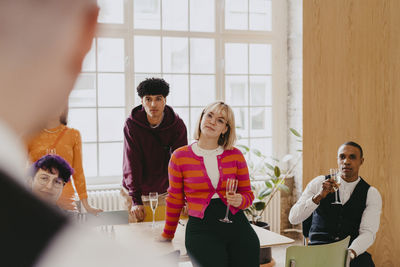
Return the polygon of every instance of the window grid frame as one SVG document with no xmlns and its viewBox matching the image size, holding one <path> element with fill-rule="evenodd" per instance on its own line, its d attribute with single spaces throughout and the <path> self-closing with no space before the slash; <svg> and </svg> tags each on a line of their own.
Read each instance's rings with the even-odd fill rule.
<svg viewBox="0 0 400 267">
<path fill-rule="evenodd" d="M 286 139 L 278 138 L 276 133 L 286 128 L 286 117 L 282 115 L 277 116 L 278 111 L 276 107 L 280 107 L 281 112 L 286 106 L 286 101 L 283 97 L 287 91 L 285 86 L 280 94 L 276 92 L 276 80 L 281 80 L 279 84 L 285 84 L 286 78 L 284 63 L 287 57 L 286 52 L 281 49 L 279 56 L 274 55 L 274 51 L 278 44 L 285 44 L 286 40 L 286 13 L 285 9 L 286 5 L 278 0 L 271 0 L 272 8 L 272 31 L 237 30 L 225 29 L 225 1 L 214 0 L 215 22 L 214 32 L 206 32 L 190 31 L 190 0 L 188 0 L 187 18 L 188 26 L 186 31 L 163 30 L 163 19 L 162 0 L 160 0 L 160 29 L 134 29 L 134 23 L 133 0 L 124 0 L 124 18 L 122 24 L 115 24 L 99 23 L 98 28 L 99 30 L 94 40 L 96 49 L 95 54 L 96 71 L 86 71 L 81 73 L 95 74 L 96 80 L 96 107 L 70 107 L 71 109 L 80 108 L 96 108 L 96 135 L 97 141 L 81 142 L 85 144 L 96 144 L 97 154 L 97 177 L 87 177 L 88 184 L 111 183 L 120 182 L 121 176 L 100 176 L 100 143 L 120 143 L 125 141 L 99 141 L 99 108 L 112 108 L 114 107 L 98 107 L 98 79 L 99 73 L 122 73 L 120 72 L 98 72 L 98 38 L 118 38 L 124 40 L 125 69 L 123 73 L 125 78 L 125 107 L 118 106 L 114 108 L 125 108 L 125 117 L 129 116 L 132 108 L 141 103 L 135 103 L 135 76 L 142 74 L 153 74 L 149 72 L 135 72 L 133 56 L 135 47 L 134 36 L 155 36 L 160 37 L 160 52 L 161 62 L 160 73 L 153 73 L 159 75 L 186 75 L 188 79 L 188 106 L 173 105 L 177 108 L 188 108 L 188 140 L 192 140 L 190 128 L 192 123 L 192 109 L 204 107 L 191 105 L 191 75 L 213 75 L 215 79 L 215 99 L 226 99 L 225 81 L 226 75 L 225 70 L 225 43 L 246 43 L 248 55 L 247 54 L 248 65 L 247 74 L 227 74 L 231 76 L 247 75 L 248 97 L 246 105 L 240 106 L 232 105 L 232 108 L 247 108 L 247 135 L 246 139 L 249 146 L 251 139 L 272 139 L 272 156 L 283 155 L 282 151 L 286 149 Z M 163 37 L 178 37 L 187 38 L 188 46 L 188 73 L 163 73 Z M 190 53 L 191 46 L 190 42 L 192 38 L 205 38 L 214 40 L 215 58 L 215 73 L 192 73 L 190 63 L 191 58 Z M 249 54 L 250 44 L 270 44 L 272 51 L 271 74 L 249 74 L 250 58 Z M 272 80 L 271 84 L 272 98 L 271 105 L 250 105 L 250 80 L 251 76 L 259 76 L 263 77 L 270 76 Z M 251 119 L 250 108 L 272 108 L 272 135 L 250 137 Z M 250 0 L 248 4 L 248 29 L 250 26 Z M 277 121 L 284 121 L 278 124 Z M 274 145 L 279 142 L 279 146 Z"/>
</svg>

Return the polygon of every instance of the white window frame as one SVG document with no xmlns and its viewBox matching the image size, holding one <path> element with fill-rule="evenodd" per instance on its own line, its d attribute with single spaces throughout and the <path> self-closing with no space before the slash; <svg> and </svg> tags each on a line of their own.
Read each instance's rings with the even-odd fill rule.
<svg viewBox="0 0 400 267">
<path fill-rule="evenodd" d="M 134 23 L 133 4 L 133 0 L 124 0 L 124 24 L 109 24 L 99 23 L 96 37 L 121 38 L 124 40 L 125 55 L 125 117 L 128 117 L 133 107 L 141 103 L 135 103 L 135 96 L 136 92 L 135 83 L 135 73 L 133 56 L 134 50 L 134 46 L 133 39 L 134 35 L 160 36 L 194 38 L 214 38 L 215 42 L 215 77 L 216 99 L 225 99 L 224 47 L 224 44 L 228 42 L 249 43 L 267 43 L 272 45 L 272 136 L 273 156 L 280 159 L 287 151 L 287 43 L 287 5 L 286 1 L 278 0 L 272 0 L 272 31 L 254 31 L 232 30 L 224 30 L 225 19 L 224 14 L 225 0 L 215 0 L 215 32 L 201 32 L 158 30 L 141 30 L 133 28 Z M 123 177 L 117 176 L 99 177 L 86 177 L 87 185 L 108 184 L 120 184 Z M 97 150 L 97 167 L 99 170 L 99 148 Z M 189 71 L 188 75 L 190 75 L 190 44 L 189 47 Z M 190 23 L 190 12 L 188 12 L 188 23 Z M 192 132 L 188 132 L 190 141 Z M 97 148 L 101 142 L 97 141 Z M 162 9 L 162 0 L 159 1 Z M 190 0 L 189 2 L 188 11 L 190 9 Z M 96 104 L 97 113 L 99 108 Z M 96 65 L 97 63 L 97 54 L 96 52 Z M 162 24 L 162 17 L 159 22 Z M 249 106 L 243 106 L 245 109 Z"/>
</svg>

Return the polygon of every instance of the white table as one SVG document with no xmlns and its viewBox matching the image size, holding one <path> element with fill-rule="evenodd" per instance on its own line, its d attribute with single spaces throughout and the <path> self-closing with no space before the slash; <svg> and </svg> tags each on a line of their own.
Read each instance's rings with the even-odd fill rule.
<svg viewBox="0 0 400 267">
<path fill-rule="evenodd" d="M 115 236 L 115 240 L 127 246 L 148 245 L 154 247 L 155 250 L 160 256 L 165 255 L 179 249 L 181 257 L 186 255 L 185 240 L 184 242 L 185 234 L 185 226 L 178 224 L 174 239 L 170 242 L 163 242 L 157 241 L 163 229 L 164 225 L 164 221 L 160 221 L 156 223 L 156 227 L 154 230 L 151 226 L 152 223 L 147 222 L 141 223 L 134 223 L 122 225 L 114 225 Z M 262 248 L 283 245 L 292 243 L 295 241 L 289 238 L 262 228 L 252 225 L 260 241 L 260 247 Z M 187 221 L 181 221 L 186 225 Z"/>
</svg>

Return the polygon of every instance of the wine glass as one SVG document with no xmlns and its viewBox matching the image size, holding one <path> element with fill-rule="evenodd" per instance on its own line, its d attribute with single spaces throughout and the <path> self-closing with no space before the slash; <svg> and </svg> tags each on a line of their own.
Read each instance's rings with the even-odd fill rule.
<svg viewBox="0 0 400 267">
<path fill-rule="evenodd" d="M 150 192 L 149 194 L 150 208 L 152 209 L 153 217 L 152 228 L 154 228 L 155 224 L 155 211 L 158 205 L 158 193 L 156 192 Z"/>
<path fill-rule="evenodd" d="M 228 178 L 226 182 L 226 195 L 231 194 L 229 195 L 233 195 L 236 191 L 238 183 L 238 180 L 234 178 Z M 232 223 L 232 221 L 228 219 L 229 209 L 230 206 L 228 202 L 225 217 L 222 219 L 220 219 L 221 222 L 228 223 Z"/>
<path fill-rule="evenodd" d="M 335 193 L 335 202 L 331 203 L 334 204 L 342 204 L 342 202 L 338 200 L 338 191 L 341 181 L 340 173 L 339 173 L 338 169 L 332 168 L 334 169 L 330 169 L 330 176 L 335 182 L 338 186 L 339 187 L 334 187 Z"/>
</svg>

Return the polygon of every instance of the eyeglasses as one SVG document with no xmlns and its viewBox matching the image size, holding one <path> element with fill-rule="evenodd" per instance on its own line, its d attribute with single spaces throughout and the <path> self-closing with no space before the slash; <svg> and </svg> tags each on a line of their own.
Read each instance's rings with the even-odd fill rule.
<svg viewBox="0 0 400 267">
<path fill-rule="evenodd" d="M 51 180 L 52 181 L 52 185 L 56 188 L 62 188 L 65 184 L 65 183 L 62 178 L 58 178 L 60 177 L 54 179 L 50 179 L 50 177 L 46 176 L 40 176 L 36 179 L 38 179 L 39 184 L 44 186 L 48 184 Z"/>
<path fill-rule="evenodd" d="M 215 120 L 218 125 L 225 126 L 225 125 L 229 126 L 226 120 L 222 118 L 216 118 Z M 212 112 L 209 112 L 205 113 L 205 119 L 210 120 L 215 116 Z"/>
</svg>

